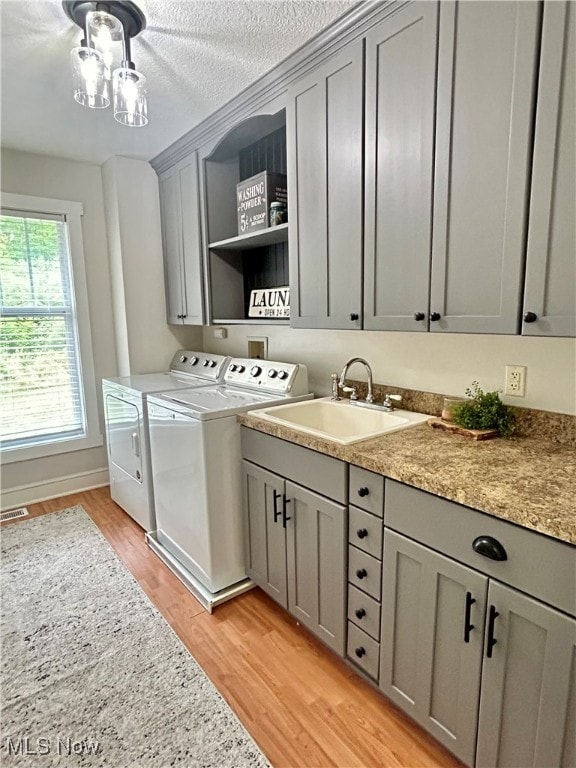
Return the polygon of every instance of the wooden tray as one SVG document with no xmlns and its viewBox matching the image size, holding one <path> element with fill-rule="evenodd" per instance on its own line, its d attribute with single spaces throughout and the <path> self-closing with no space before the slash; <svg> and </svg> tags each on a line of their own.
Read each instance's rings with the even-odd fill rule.
<svg viewBox="0 0 576 768">
<path fill-rule="evenodd" d="M 442 420 L 441 418 L 433 417 L 427 421 L 428 425 L 434 428 L 443 430 L 451 433 L 465 436 L 478 441 L 491 439 L 499 437 L 498 431 L 494 429 L 485 430 L 469 429 Z"/>
</svg>

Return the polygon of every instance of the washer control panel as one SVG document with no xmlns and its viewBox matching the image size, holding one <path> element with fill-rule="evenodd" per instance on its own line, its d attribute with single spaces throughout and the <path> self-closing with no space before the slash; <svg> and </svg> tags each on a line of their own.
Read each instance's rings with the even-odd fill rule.
<svg viewBox="0 0 576 768">
<path fill-rule="evenodd" d="M 297 364 L 256 359 L 232 358 L 224 376 L 224 380 L 226 384 L 277 393 L 296 395 L 308 394 L 308 385 L 307 370 L 305 366 Z"/>
<path fill-rule="evenodd" d="M 219 381 L 222 377 L 226 368 L 229 358 L 224 356 L 208 353 L 183 350 L 179 350 L 174 356 L 171 363 L 170 370 L 172 373 L 183 374 L 189 374 L 199 377 L 208 379 L 210 381 Z"/>
</svg>

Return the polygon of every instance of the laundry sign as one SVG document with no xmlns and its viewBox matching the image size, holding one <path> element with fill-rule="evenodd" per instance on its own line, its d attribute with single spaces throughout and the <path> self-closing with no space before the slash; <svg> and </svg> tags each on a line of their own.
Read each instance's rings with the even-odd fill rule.
<svg viewBox="0 0 576 768">
<path fill-rule="evenodd" d="M 258 289 L 251 291 L 249 310 L 248 316 L 251 318 L 290 318 L 290 291 L 289 287 L 274 287 L 276 288 Z"/>
</svg>

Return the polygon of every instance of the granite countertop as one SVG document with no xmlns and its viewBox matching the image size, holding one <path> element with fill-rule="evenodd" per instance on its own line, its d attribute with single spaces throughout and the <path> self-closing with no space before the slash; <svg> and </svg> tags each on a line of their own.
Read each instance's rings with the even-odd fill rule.
<svg viewBox="0 0 576 768">
<path fill-rule="evenodd" d="M 572 447 L 544 440 L 531 438 L 499 439 L 477 442 L 466 437 L 452 435 L 432 428 L 425 424 L 347 446 L 341 445 L 266 421 L 255 412 L 241 414 L 238 419 L 243 425 L 375 472 L 560 540 L 576 545 L 576 451 Z"/>
</svg>

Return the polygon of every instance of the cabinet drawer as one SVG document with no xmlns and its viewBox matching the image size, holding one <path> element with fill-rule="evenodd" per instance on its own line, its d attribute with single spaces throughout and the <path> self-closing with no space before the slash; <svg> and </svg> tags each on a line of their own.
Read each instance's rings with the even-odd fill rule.
<svg viewBox="0 0 576 768">
<path fill-rule="evenodd" d="M 380 600 L 381 588 L 381 562 L 369 555 L 357 549 L 353 546 L 349 546 L 349 560 L 348 581 L 363 591 L 373 596 L 376 600 Z"/>
<path fill-rule="evenodd" d="M 350 465 L 350 489 L 349 502 L 379 517 L 383 517 L 384 487 L 384 476 Z"/>
<path fill-rule="evenodd" d="M 500 581 L 514 587 L 570 614 L 576 615 L 576 547 L 425 492 L 387 479 L 385 525 L 401 533 Z M 500 542 L 506 551 L 507 560 L 493 560 L 476 552 L 472 547 L 474 540 L 482 536 L 489 536 Z"/>
<path fill-rule="evenodd" d="M 362 592 L 350 584 L 348 590 L 348 620 L 352 622 L 361 628 L 373 638 L 378 641 L 380 640 L 380 603 Z"/>
<path fill-rule="evenodd" d="M 378 643 L 349 621 L 348 626 L 348 634 L 347 655 L 353 662 L 364 670 L 368 675 L 377 680 L 379 672 L 379 659 L 380 647 Z"/>
<path fill-rule="evenodd" d="M 348 492 L 347 463 L 246 427 L 241 427 L 241 436 L 242 454 L 243 458 L 336 501 L 347 505 Z"/>
<path fill-rule="evenodd" d="M 348 541 L 355 546 L 380 560 L 382 556 L 382 538 L 383 532 L 382 519 L 364 511 L 351 506 L 349 512 L 349 524 Z"/>
</svg>

